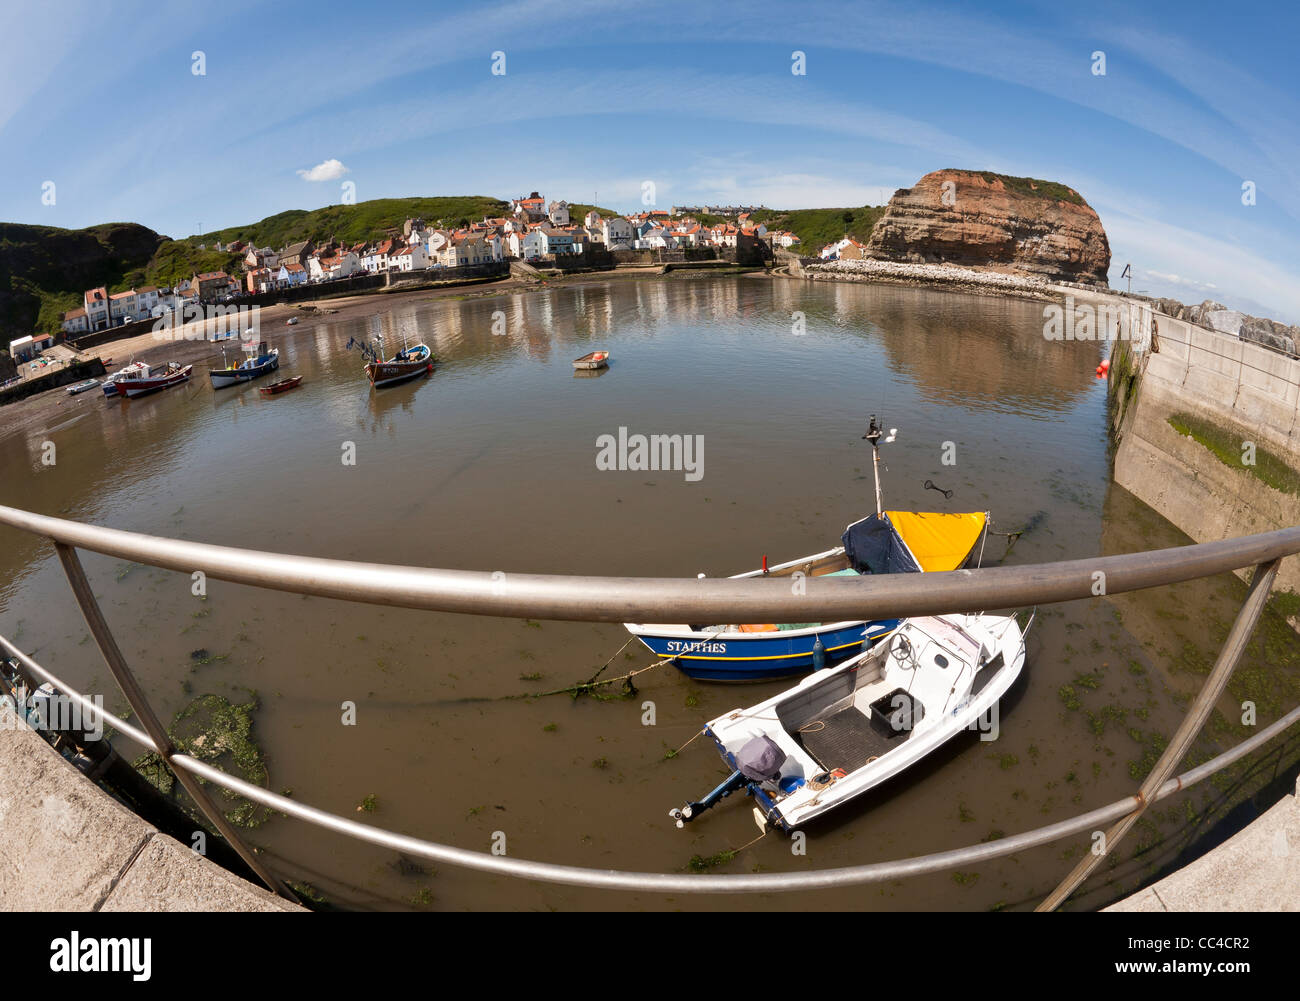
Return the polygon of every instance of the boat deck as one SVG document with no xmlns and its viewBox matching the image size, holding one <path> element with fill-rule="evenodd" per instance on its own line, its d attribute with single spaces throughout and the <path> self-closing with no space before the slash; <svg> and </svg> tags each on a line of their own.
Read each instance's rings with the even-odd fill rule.
<svg viewBox="0 0 1300 1001">
<path fill-rule="evenodd" d="M 803 748 L 827 771 L 841 768 L 850 773 L 861 767 L 874 757 L 879 757 L 905 742 L 905 737 L 887 738 L 871 726 L 868 716 L 852 704 L 822 721 L 823 726 L 817 727 L 812 722 L 796 736 Z"/>
</svg>

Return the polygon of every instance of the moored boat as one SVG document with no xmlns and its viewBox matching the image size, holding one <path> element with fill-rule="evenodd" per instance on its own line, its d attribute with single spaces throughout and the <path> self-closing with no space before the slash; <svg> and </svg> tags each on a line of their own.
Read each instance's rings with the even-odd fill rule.
<svg viewBox="0 0 1300 1001">
<path fill-rule="evenodd" d="M 816 673 L 790 689 L 746 709 L 736 709 L 710 721 L 702 732 L 710 737 L 732 773 L 702 799 L 669 811 L 679 828 L 727 796 L 742 789 L 756 801 L 754 816 L 760 827 L 793 831 L 901 773 L 965 729 L 995 734 L 1000 724 L 995 706 L 1021 672 L 1025 661 L 1025 634 L 1014 617 L 979 614 L 933 616 L 903 620 L 891 639 L 837 666 Z"/>
<path fill-rule="evenodd" d="M 840 662 L 890 634 L 898 624 L 898 619 L 837 621 L 828 623 L 692 624 L 625 623 L 625 627 L 660 659 L 670 661 L 691 678 L 715 681 L 756 681 L 788 677 Z M 774 566 L 731 576 L 730 580 L 766 577 L 854 577 L 879 574 L 947 571 L 960 569 L 976 562 L 987 531 L 987 512 L 955 514 L 887 511 L 872 515 L 846 527 L 841 546 Z"/>
<path fill-rule="evenodd" d="M 117 380 L 116 385 L 119 396 L 131 399 L 174 386 L 189 380 L 193 366 L 189 365 L 182 366 L 176 362 L 171 362 L 162 370 L 145 368 L 145 372 L 127 374 Z"/>
<path fill-rule="evenodd" d="M 434 368 L 433 352 L 426 344 L 420 343 L 413 346 L 405 346 L 390 359 L 382 360 L 383 337 L 377 337 L 378 349 L 350 338 L 348 348 L 356 346 L 368 360 L 363 369 L 373 388 L 380 388 L 402 382 L 432 372 Z"/>
<path fill-rule="evenodd" d="M 591 370 L 598 369 L 608 366 L 609 352 L 604 350 L 591 352 L 573 361 L 573 368 L 583 370 Z"/>
<path fill-rule="evenodd" d="M 247 356 L 238 366 L 210 370 L 209 375 L 213 389 L 219 389 L 250 381 L 274 371 L 278 368 L 279 354 L 278 349 L 269 348 L 266 343 L 246 343 L 243 349 Z M 225 356 L 223 350 L 223 364 Z"/>
<path fill-rule="evenodd" d="M 295 388 L 301 384 L 302 380 L 301 376 L 290 377 L 260 388 L 260 393 L 264 395 L 277 395 Z"/>
<path fill-rule="evenodd" d="M 897 619 L 839 621 L 830 623 L 693 624 L 625 623 L 625 627 L 660 659 L 671 662 L 692 679 L 719 681 L 770 680 L 804 673 L 848 659 L 891 633 L 898 623 Z M 768 568 L 764 557 L 762 569 L 731 576 L 730 580 L 762 577 L 847 577 L 895 573 L 954 571 L 979 563 L 988 526 L 988 512 L 954 513 L 883 511 L 878 470 L 878 442 L 893 442 L 895 430 L 886 437 L 874 414 L 864 438 L 872 442 L 877 513 L 847 526 L 838 547 Z"/>
<path fill-rule="evenodd" d="M 99 386 L 100 382 L 96 379 L 88 379 L 67 387 L 65 391 L 69 395 L 78 395 L 84 392 Z"/>
<path fill-rule="evenodd" d="M 105 396 L 115 398 L 120 396 L 116 384 L 118 380 L 129 374 L 148 374 L 150 366 L 142 362 L 132 362 L 107 378 L 101 385 L 102 390 Z"/>
</svg>

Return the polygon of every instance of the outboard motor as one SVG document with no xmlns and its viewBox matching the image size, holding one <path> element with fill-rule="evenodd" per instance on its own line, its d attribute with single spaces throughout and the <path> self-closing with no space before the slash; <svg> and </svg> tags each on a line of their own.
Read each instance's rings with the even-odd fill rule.
<svg viewBox="0 0 1300 1001">
<path fill-rule="evenodd" d="M 700 801 L 688 803 L 683 808 L 670 810 L 670 814 L 679 828 L 733 792 L 745 787 L 751 782 L 776 781 L 787 755 L 771 738 L 761 735 L 750 739 L 735 755 L 736 769 L 727 778 Z"/>
<path fill-rule="evenodd" d="M 770 781 L 775 782 L 787 756 L 777 743 L 765 734 L 751 739 L 735 754 L 736 768 L 749 779 L 756 782 Z"/>
</svg>

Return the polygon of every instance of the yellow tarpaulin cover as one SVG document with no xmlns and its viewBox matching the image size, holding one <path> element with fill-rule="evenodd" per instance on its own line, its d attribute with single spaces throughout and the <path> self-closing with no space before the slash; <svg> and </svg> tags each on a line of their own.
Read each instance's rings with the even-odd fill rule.
<svg viewBox="0 0 1300 1001">
<path fill-rule="evenodd" d="M 924 571 L 929 572 L 951 571 L 960 568 L 978 542 L 986 524 L 986 513 L 963 513 L 959 514 L 889 511 L 885 513 Z"/>
</svg>

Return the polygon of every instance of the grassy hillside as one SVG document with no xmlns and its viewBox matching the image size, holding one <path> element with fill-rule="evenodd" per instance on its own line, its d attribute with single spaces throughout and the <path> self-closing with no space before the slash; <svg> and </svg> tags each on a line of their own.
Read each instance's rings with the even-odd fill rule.
<svg viewBox="0 0 1300 1001">
<path fill-rule="evenodd" d="M 463 226 L 487 216 L 499 216 L 507 213 L 509 202 L 482 196 L 452 196 L 379 199 L 359 202 L 354 205 L 333 205 L 310 211 L 290 210 L 247 225 L 232 227 L 192 237 L 186 242 L 211 246 L 217 242 L 226 243 L 239 240 L 277 249 L 294 242 L 309 239 L 317 243 L 331 239 L 354 243 L 382 236 L 387 229 L 400 229 L 407 218 L 420 217 L 433 226 L 440 221 L 447 227 Z"/>
<path fill-rule="evenodd" d="M 504 215 L 509 203 L 483 196 L 376 199 L 349 206 L 335 205 L 311 211 L 290 210 L 244 226 L 233 227 L 174 242 L 140 225 L 125 223 L 104 224 L 78 230 L 0 223 L 0 339 L 3 343 L 32 332 L 59 332 L 61 314 L 81 305 L 84 290 L 103 285 L 112 293 L 145 285 L 167 287 L 198 272 L 223 270 L 234 275 L 242 272 L 241 256 L 213 250 L 214 244 L 242 240 L 276 248 L 308 238 L 318 243 L 333 238 L 351 243 L 372 239 L 416 216 L 436 225 L 462 226 L 488 215 Z"/>
<path fill-rule="evenodd" d="M 0 340 L 7 341 L 34 332 L 50 332 L 59 330 L 59 314 L 80 304 L 84 289 L 104 285 L 112 289 L 119 286 L 126 271 L 147 266 L 164 238 L 145 227 L 129 223 L 108 223 L 80 230 L 69 230 L 52 227 L 0 223 Z"/>
<path fill-rule="evenodd" d="M 604 220 L 622 214 L 606 208 L 583 203 L 570 203 L 569 207 L 571 223 L 580 225 L 588 212 L 597 211 Z"/>
<path fill-rule="evenodd" d="M 800 251 L 806 254 L 814 254 L 827 244 L 841 239 L 847 235 L 864 242 L 868 239 L 876 221 L 884 214 L 885 206 L 864 206 L 855 208 L 825 208 L 790 210 L 786 211 L 769 209 L 753 213 L 753 220 L 763 224 L 770 230 L 789 230 L 801 239 Z"/>
<path fill-rule="evenodd" d="M 103 284 L 112 293 L 143 285 L 170 286 L 196 272 L 223 270 L 234 275 L 242 272 L 241 256 L 213 250 L 214 245 L 239 240 L 277 249 L 307 238 L 319 243 L 333 238 L 350 243 L 372 240 L 400 227 L 408 217 L 420 217 L 430 224 L 459 227 L 487 216 L 506 215 L 509 202 L 484 196 L 377 199 L 349 206 L 333 205 L 314 210 L 289 210 L 253 223 L 214 231 L 183 240 L 171 240 L 136 224 L 114 223 L 73 231 L 47 227 L 0 223 L 0 338 L 4 341 L 36 331 L 58 332 L 60 313 L 80 305 L 83 291 Z M 804 252 L 813 252 L 847 233 L 865 241 L 884 207 L 766 210 L 754 215 L 771 229 L 790 229 L 802 239 Z M 571 217 L 578 222 L 593 207 L 605 217 L 619 214 L 603 207 L 571 202 Z M 1051 182 L 1034 182 L 1046 197 Z M 726 221 L 718 217 L 700 216 L 705 224 Z"/>
</svg>

